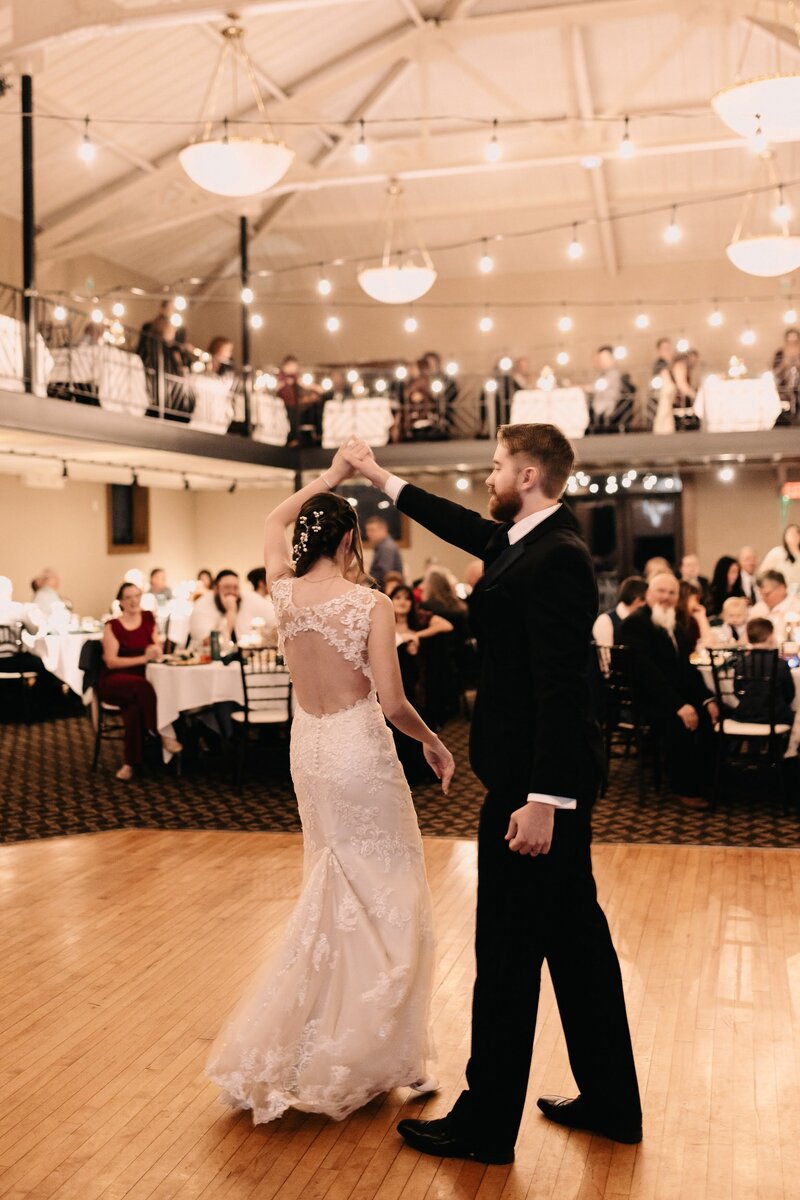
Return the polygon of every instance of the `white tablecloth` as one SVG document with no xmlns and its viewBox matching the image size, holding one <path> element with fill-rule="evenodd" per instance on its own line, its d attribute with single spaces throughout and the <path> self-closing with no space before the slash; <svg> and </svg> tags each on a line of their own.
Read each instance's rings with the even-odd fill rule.
<svg viewBox="0 0 800 1200">
<path fill-rule="evenodd" d="M 151 663 L 146 667 L 146 677 L 156 691 L 157 705 L 157 722 L 159 730 L 163 730 L 174 722 L 181 712 L 227 701 L 242 704 L 244 700 L 239 663 L 224 664 L 217 662 L 194 666 L 173 666 Z"/>
<path fill-rule="evenodd" d="M 795 716 L 789 740 L 786 757 L 795 757 L 800 749 L 800 667 L 795 667 L 791 671 L 795 686 L 795 698 L 792 706 Z M 714 692 L 713 672 L 710 665 L 700 664 L 697 668 L 700 672 L 707 688 L 710 692 Z"/>
<path fill-rule="evenodd" d="M 83 672 L 78 668 L 81 651 L 87 641 L 97 641 L 102 639 L 102 632 L 75 631 L 77 632 L 51 633 L 37 638 L 34 649 L 42 659 L 47 669 L 79 696 L 83 696 L 84 692 Z"/>
<path fill-rule="evenodd" d="M 351 436 L 360 437 L 373 446 L 383 446 L 387 444 L 394 420 L 391 404 L 389 398 L 364 397 L 328 401 L 324 404 L 322 422 L 322 448 L 338 448 L 344 440 Z"/>
<path fill-rule="evenodd" d="M 22 389 L 24 373 L 23 347 L 24 329 L 22 322 L 5 314 L 0 314 L 0 388 L 15 391 Z M 46 395 L 45 383 L 52 368 L 52 357 L 40 334 L 37 338 L 37 367 L 38 379 L 37 394 Z"/>
<path fill-rule="evenodd" d="M 288 440 L 290 429 L 290 424 L 283 400 L 269 393 L 255 391 L 252 397 L 253 439 L 262 443 L 275 446 L 284 446 Z"/>
<path fill-rule="evenodd" d="M 568 438 L 579 438 L 583 436 L 589 423 L 589 409 L 586 395 L 582 388 L 557 388 L 547 391 L 538 389 L 517 391 L 512 398 L 510 420 L 511 424 L 524 423 L 550 423 L 556 425 Z"/>
<path fill-rule="evenodd" d="M 53 364 L 49 374 L 48 383 L 90 387 L 95 390 L 101 407 L 109 411 L 139 416 L 144 414 L 150 401 L 144 364 L 139 355 L 104 343 L 94 345 L 82 345 L 58 349 L 53 353 Z"/>
<path fill-rule="evenodd" d="M 772 375 L 763 378 L 753 379 L 731 379 L 707 378 L 698 392 L 694 407 L 695 414 L 700 418 L 705 429 L 712 432 L 765 430 L 772 428 L 781 411 L 781 404 Z"/>
<path fill-rule="evenodd" d="M 211 433 L 225 433 L 233 419 L 234 397 L 231 382 L 211 375 L 191 375 L 188 385 L 195 398 L 194 408 L 189 423 L 190 428 Z"/>
</svg>

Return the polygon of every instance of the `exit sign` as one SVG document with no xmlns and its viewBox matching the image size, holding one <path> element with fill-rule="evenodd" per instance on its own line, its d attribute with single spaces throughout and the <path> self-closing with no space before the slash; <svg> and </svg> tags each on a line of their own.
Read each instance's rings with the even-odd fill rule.
<svg viewBox="0 0 800 1200">
<path fill-rule="evenodd" d="M 800 480 L 785 482 L 782 487 L 782 495 L 784 499 L 791 500 L 800 500 Z"/>
</svg>

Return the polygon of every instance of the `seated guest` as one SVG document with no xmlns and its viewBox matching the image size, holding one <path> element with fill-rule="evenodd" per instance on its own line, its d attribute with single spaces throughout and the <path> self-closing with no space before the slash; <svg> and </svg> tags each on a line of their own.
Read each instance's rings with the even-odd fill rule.
<svg viewBox="0 0 800 1200">
<path fill-rule="evenodd" d="M 466 594 L 470 595 L 474 590 L 484 571 L 484 565 L 482 559 L 473 559 L 467 565 L 463 573 L 463 584 L 466 590 Z"/>
<path fill-rule="evenodd" d="M 438 434 L 438 416 L 436 398 L 420 383 L 404 391 L 402 407 L 396 416 L 392 436 L 394 441 L 420 441 L 434 439 Z"/>
<path fill-rule="evenodd" d="M 441 637 L 436 637 L 426 644 L 426 704 L 428 713 L 440 726 L 459 711 L 462 689 L 471 664 L 471 648 L 467 605 L 456 593 L 456 579 L 442 566 L 433 566 L 426 571 L 421 588 L 421 611 L 423 616 L 439 617 L 451 626 L 452 631 Z"/>
<path fill-rule="evenodd" d="M 679 598 L 676 610 L 676 618 L 685 634 L 690 654 L 694 652 L 698 644 L 707 645 L 712 640 L 711 629 L 702 600 L 702 591 L 699 585 L 681 579 L 679 583 Z"/>
<path fill-rule="evenodd" d="M 709 599 L 709 582 L 708 578 L 700 574 L 699 560 L 697 554 L 685 554 L 682 558 L 679 570 L 679 578 L 700 587 L 702 603 L 707 606 Z"/>
<path fill-rule="evenodd" d="M 146 363 L 153 354 L 151 344 L 154 334 L 154 325 L 161 320 L 171 321 L 172 316 L 177 312 L 173 297 L 167 297 L 161 301 L 158 312 L 155 317 L 142 325 L 136 352 Z"/>
<path fill-rule="evenodd" d="M 381 590 L 390 597 L 397 586 L 406 584 L 404 577 L 399 571 L 388 571 L 384 576 Z"/>
<path fill-rule="evenodd" d="M 190 622 L 190 641 L 202 642 L 214 631 L 220 632 L 224 639 L 235 641 L 242 635 L 251 631 L 252 621 L 257 618 L 264 619 L 264 637 L 270 638 L 277 631 L 277 620 L 271 599 L 252 592 L 241 594 L 239 575 L 231 569 L 222 569 L 215 578 L 212 591 L 200 597 L 194 605 Z"/>
<path fill-rule="evenodd" d="M 739 702 L 733 715 L 736 721 L 766 724 L 770 723 L 770 706 L 769 681 L 756 678 L 744 678 L 741 685 L 744 694 L 737 692 Z M 788 664 L 778 656 L 776 665 L 774 720 L 776 724 L 792 725 L 794 718 L 793 706 L 796 696 L 794 681 Z M 755 617 L 747 622 L 746 637 L 750 647 L 766 650 L 778 650 L 772 623 L 765 617 Z"/>
<path fill-rule="evenodd" d="M 613 354 L 613 346 L 603 345 L 595 352 L 595 366 L 597 374 L 593 384 L 586 389 L 589 399 L 591 430 L 596 433 L 613 428 L 613 419 L 618 407 L 622 394 L 622 374 Z"/>
<path fill-rule="evenodd" d="M 159 567 L 151 570 L 149 580 L 149 594 L 155 598 L 156 603 L 160 606 L 165 604 L 173 599 L 173 592 L 167 583 L 166 571 Z"/>
<path fill-rule="evenodd" d="M 743 595 L 749 607 L 754 604 L 760 599 L 756 582 L 757 566 L 757 557 L 753 546 L 743 546 L 739 551 L 738 559 L 740 566 L 740 579 Z"/>
<path fill-rule="evenodd" d="M 220 378 L 228 377 L 234 371 L 233 354 L 233 341 L 222 335 L 216 335 L 208 346 L 207 354 L 210 356 L 205 368 L 205 373 Z"/>
<path fill-rule="evenodd" d="M 742 596 L 731 596 L 724 601 L 722 609 L 722 624 L 712 628 L 713 639 L 717 644 L 726 645 L 746 642 L 747 638 L 746 630 L 748 617 L 748 609 L 747 600 Z"/>
<path fill-rule="evenodd" d="M 268 596 L 266 577 L 266 569 L 263 567 L 257 567 L 248 572 L 247 578 L 253 590 L 253 592 L 262 597 Z"/>
<path fill-rule="evenodd" d="M 773 359 L 772 368 L 776 388 L 782 404 L 783 410 L 775 425 L 789 425 L 796 424 L 800 415 L 800 331 L 796 328 L 787 328 L 784 333 L 783 344 L 776 352 Z"/>
<path fill-rule="evenodd" d="M 649 582 L 645 604 L 623 622 L 619 635 L 620 644 L 629 646 L 633 654 L 634 681 L 646 720 L 656 729 L 661 742 L 670 784 L 680 802 L 690 808 L 706 808 L 702 794 L 709 784 L 713 754 L 711 722 L 719 720 L 716 705 L 700 674 L 689 662 L 689 651 L 685 634 L 675 618 L 680 586 L 672 572 L 653 575 Z"/>
<path fill-rule="evenodd" d="M 54 605 L 58 603 L 64 603 L 59 593 L 60 583 L 60 578 L 57 572 L 51 568 L 44 568 L 32 582 L 33 604 L 38 608 L 45 618 L 49 617 Z"/>
<path fill-rule="evenodd" d="M 785 527 L 782 545 L 773 547 L 765 556 L 759 570 L 759 575 L 769 570 L 780 571 L 787 585 L 800 588 L 800 527 L 796 524 L 790 524 Z"/>
<path fill-rule="evenodd" d="M 330 373 L 330 387 L 322 393 L 320 399 L 322 403 L 332 400 L 341 401 L 352 398 L 353 394 L 352 386 L 347 380 L 345 372 L 340 368 L 334 368 Z"/>
<path fill-rule="evenodd" d="M 740 577 L 740 569 L 738 560 L 728 555 L 719 558 L 715 566 L 709 589 L 710 594 L 709 609 L 711 615 L 716 616 L 720 614 L 725 600 L 731 596 L 739 596 L 743 595 Z"/>
<path fill-rule="evenodd" d="M 193 603 L 203 595 L 212 590 L 213 586 L 213 575 L 211 571 L 205 568 L 199 570 L 197 574 L 196 587 L 190 598 Z"/>
<path fill-rule="evenodd" d="M 615 608 L 604 611 L 597 618 L 593 627 L 593 639 L 597 645 L 609 647 L 615 644 L 623 621 L 644 604 L 647 590 L 647 580 L 640 576 L 628 576 L 619 586 Z"/>
<path fill-rule="evenodd" d="M 321 390 L 317 387 L 305 388 L 300 381 L 299 361 L 294 354 L 286 354 L 282 360 L 278 374 L 276 395 L 284 402 L 290 426 L 287 446 L 296 447 L 300 445 L 301 426 L 306 423 L 306 418 L 314 418 L 311 423 L 318 424 L 318 413 L 308 411 L 312 406 L 317 406 Z"/>
<path fill-rule="evenodd" d="M 386 574 L 391 571 L 404 575 L 404 567 L 401 553 L 394 539 L 390 536 L 388 522 L 378 514 L 369 517 L 365 523 L 365 533 L 368 546 L 374 551 L 369 570 L 370 574 L 380 588 Z"/>
<path fill-rule="evenodd" d="M 122 781 L 129 781 L 143 760 L 144 738 L 146 734 L 158 736 L 155 691 L 145 677 L 147 663 L 158 661 L 161 656 L 153 614 L 141 609 L 142 592 L 135 584 L 125 583 L 120 587 L 116 598 L 120 607 L 120 615 L 106 623 L 102 643 L 103 663 L 98 688 L 99 699 L 121 708 L 125 731 L 123 764 L 115 776 Z M 160 735 L 164 749 L 177 754 L 182 748 L 168 730 Z"/>
<path fill-rule="evenodd" d="M 758 577 L 758 586 L 762 599 L 750 609 L 750 617 L 766 617 L 772 622 L 777 644 L 781 644 L 786 640 L 786 620 L 788 615 L 800 610 L 800 602 L 792 600 L 789 596 L 785 578 L 782 573 L 776 570 L 767 570 Z"/>
<path fill-rule="evenodd" d="M 662 573 L 673 574 L 672 567 L 666 558 L 658 556 L 646 560 L 642 573 L 645 579 L 649 582 L 654 575 Z"/>
<path fill-rule="evenodd" d="M 31 635 L 36 634 L 38 627 L 28 606 L 13 600 L 13 583 L 8 577 L 0 576 L 0 625 L 10 628 L 13 634 L 19 637 L 21 645 L 16 647 L 13 642 L 0 643 L 0 672 L 14 673 L 21 672 L 31 672 L 41 677 L 44 673 L 43 661 L 26 648 L 34 644 Z M 23 639 L 23 633 L 30 636 Z"/>
</svg>

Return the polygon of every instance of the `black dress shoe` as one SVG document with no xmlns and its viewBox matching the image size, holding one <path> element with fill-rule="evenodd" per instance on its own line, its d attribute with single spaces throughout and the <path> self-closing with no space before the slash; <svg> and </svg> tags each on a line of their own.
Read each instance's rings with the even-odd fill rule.
<svg viewBox="0 0 800 1200">
<path fill-rule="evenodd" d="M 397 1126 L 397 1130 L 411 1147 L 423 1153 L 445 1158 L 461 1158 L 489 1164 L 509 1164 L 514 1162 L 514 1147 L 499 1149 L 480 1146 L 467 1141 L 454 1130 L 446 1118 L 432 1120 L 403 1119 Z"/>
<path fill-rule="evenodd" d="M 585 1130 L 624 1144 L 636 1144 L 642 1141 L 642 1129 L 641 1120 L 631 1124 L 619 1123 L 593 1110 L 579 1097 L 572 1099 L 555 1096 L 545 1096 L 539 1098 L 537 1102 L 540 1109 L 549 1120 L 569 1128 Z"/>
</svg>

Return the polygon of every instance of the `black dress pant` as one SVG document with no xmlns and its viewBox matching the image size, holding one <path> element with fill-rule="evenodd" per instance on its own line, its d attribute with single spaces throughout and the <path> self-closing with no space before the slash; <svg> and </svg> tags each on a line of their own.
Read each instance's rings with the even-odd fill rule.
<svg viewBox="0 0 800 1200">
<path fill-rule="evenodd" d="M 473 998 L 471 1055 L 467 1069 L 468 1090 L 461 1094 L 449 1118 L 463 1136 L 479 1146 L 508 1148 L 516 1142 L 526 1097 L 538 1006 L 542 961 L 547 961 L 563 1026 L 572 1071 L 581 1096 L 607 1118 L 628 1124 L 640 1121 L 641 1109 L 619 965 L 605 917 L 597 901 L 590 854 L 590 808 L 555 813 L 553 845 L 548 855 L 533 857 L 511 852 L 505 839 L 510 814 L 524 802 L 524 794 L 515 789 L 514 795 L 488 794 L 480 819 L 476 943 L 477 972 Z"/>
<path fill-rule="evenodd" d="M 653 721 L 660 739 L 670 786 L 675 795 L 696 796 L 707 792 L 711 784 L 714 757 L 713 730 L 705 707 L 698 707 L 699 725 L 696 731 L 689 731 L 678 716 L 655 717 Z"/>
</svg>

